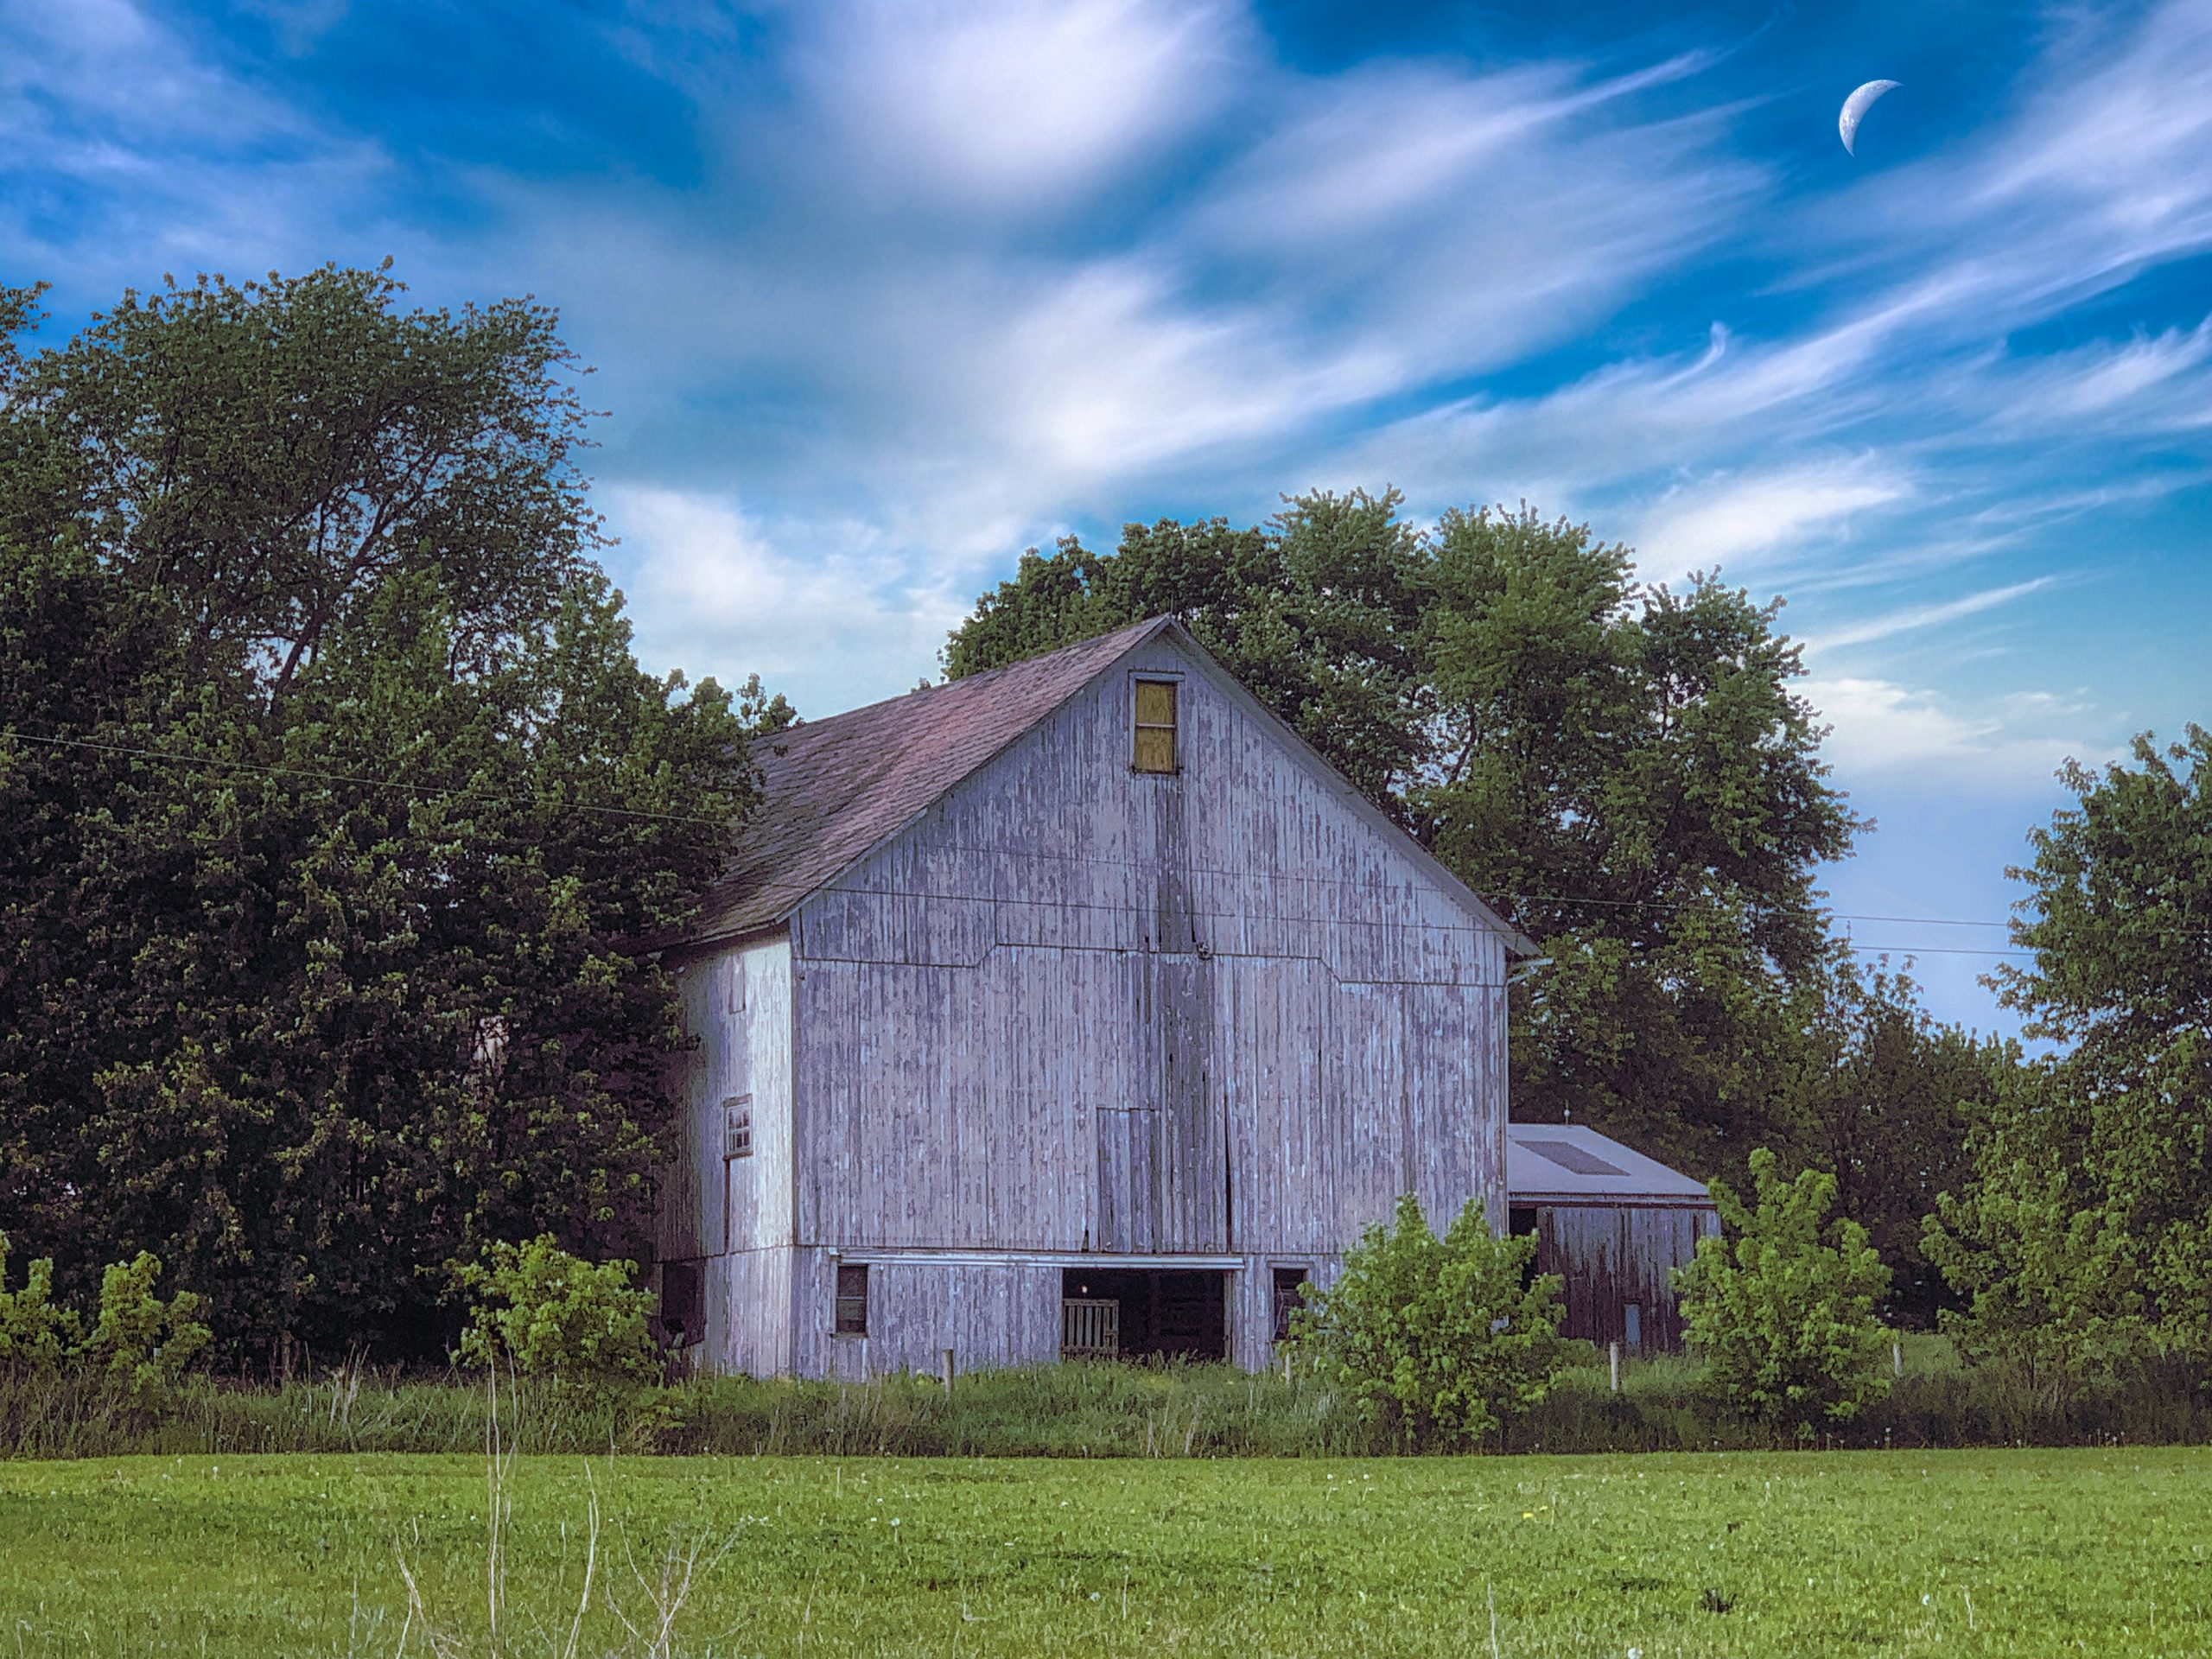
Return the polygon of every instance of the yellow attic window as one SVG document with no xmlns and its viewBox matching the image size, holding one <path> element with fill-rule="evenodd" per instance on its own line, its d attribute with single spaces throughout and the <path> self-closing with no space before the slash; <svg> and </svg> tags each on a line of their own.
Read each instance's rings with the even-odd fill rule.
<svg viewBox="0 0 2212 1659">
<path fill-rule="evenodd" d="M 1172 681 L 1140 679 L 1135 682 L 1133 769 L 1141 772 L 1173 773 L 1178 770 L 1177 728 L 1177 684 Z"/>
</svg>

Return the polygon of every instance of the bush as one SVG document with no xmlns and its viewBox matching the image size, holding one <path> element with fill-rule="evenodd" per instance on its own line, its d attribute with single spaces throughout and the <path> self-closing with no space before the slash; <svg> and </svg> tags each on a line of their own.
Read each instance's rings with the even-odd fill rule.
<svg viewBox="0 0 2212 1659">
<path fill-rule="evenodd" d="M 594 1264 L 558 1248 L 551 1235 L 543 1235 L 524 1244 L 495 1243 L 486 1252 L 486 1262 L 457 1268 L 455 1278 L 473 1296 L 473 1319 L 462 1335 L 459 1357 L 462 1363 L 490 1368 L 503 1356 L 517 1372 L 595 1392 L 661 1381 L 664 1366 L 649 1330 L 653 1297 L 636 1284 L 636 1264 L 622 1260 Z"/>
<path fill-rule="evenodd" d="M 1292 1343 L 1324 1382 L 1342 1391 L 1362 1414 L 1408 1448 L 1468 1446 L 1542 1400 L 1560 1360 L 1560 1279 L 1528 1276 L 1536 1244 L 1532 1237 L 1494 1236 L 1479 1201 L 1471 1201 L 1440 1241 L 1433 1234 L 1415 1197 L 1401 1198 L 1392 1225 L 1371 1225 L 1347 1256 L 1338 1281 L 1294 1313 Z"/>
<path fill-rule="evenodd" d="M 45 1374 L 57 1370 L 79 1340 L 81 1325 L 74 1312 L 51 1301 L 53 1261 L 48 1257 L 29 1262 L 23 1288 L 12 1294 L 6 1290 L 6 1268 L 11 1249 L 7 1235 L 0 1231 L 0 1372 Z"/>
<path fill-rule="evenodd" d="M 1838 1190 L 1834 1175 L 1807 1169 L 1791 1181 L 1779 1177 L 1773 1153 L 1763 1147 L 1751 1154 L 1754 1204 L 1749 1207 L 1721 1180 L 1710 1188 L 1730 1237 L 1701 1238 L 1692 1264 L 1676 1274 L 1688 1343 L 1707 1362 L 1706 1387 L 1738 1414 L 1810 1439 L 1819 1421 L 1846 1422 L 1887 1392 L 1891 1380 L 1882 1368 L 1889 1338 L 1873 1314 L 1891 1276 L 1858 1223 L 1828 1219 Z"/>
<path fill-rule="evenodd" d="M 163 1267 L 158 1256 L 141 1251 L 130 1264 L 111 1263 L 103 1272 L 98 1322 L 83 1351 L 84 1356 L 124 1389 L 126 1402 L 135 1410 L 154 1409 L 171 1401 L 188 1370 L 210 1345 L 213 1335 L 200 1317 L 206 1307 L 205 1300 L 190 1291 L 180 1291 L 165 1303 L 154 1292 Z"/>
<path fill-rule="evenodd" d="M 2139 1243 L 2102 1207 L 2082 1207 L 2068 1193 L 2066 1173 L 2011 1154 L 2000 1135 L 1976 1148 L 1980 1170 L 1963 1197 L 1939 1194 L 1936 1212 L 1923 1223 L 1923 1251 L 1968 1305 L 1942 1314 L 1942 1327 L 1972 1363 L 2017 1378 L 2031 1400 L 2063 1415 L 2082 1395 L 2113 1392 L 2152 1354 Z"/>
</svg>

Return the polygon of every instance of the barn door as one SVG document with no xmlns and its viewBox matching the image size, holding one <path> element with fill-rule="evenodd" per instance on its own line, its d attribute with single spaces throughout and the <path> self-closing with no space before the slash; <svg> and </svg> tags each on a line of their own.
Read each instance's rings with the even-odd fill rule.
<svg viewBox="0 0 2212 1659">
<path fill-rule="evenodd" d="M 1097 1249 L 1117 1252 L 1221 1251 L 1229 1249 L 1229 1174 L 1223 1103 L 1213 1084 L 1213 1010 L 1209 963 L 1192 956 L 1147 956 L 1135 979 L 1143 1051 L 1128 1071 L 1131 1099 L 1097 1111 Z"/>
</svg>

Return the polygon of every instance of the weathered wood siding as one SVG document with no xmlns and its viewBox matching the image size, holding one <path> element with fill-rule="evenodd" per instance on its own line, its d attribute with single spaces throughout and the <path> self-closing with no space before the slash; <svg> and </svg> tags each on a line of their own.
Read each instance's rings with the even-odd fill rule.
<svg viewBox="0 0 2212 1659">
<path fill-rule="evenodd" d="M 1632 1302 L 1640 1307 L 1640 1349 L 1643 1351 L 1676 1351 L 1682 1346 L 1682 1325 L 1669 1274 L 1694 1259 L 1697 1238 L 1718 1232 L 1718 1214 L 1708 1206 L 1549 1205 L 1538 1210 L 1538 1268 L 1565 1279 L 1563 1334 L 1600 1344 L 1627 1340 L 1624 1308 Z"/>
<path fill-rule="evenodd" d="M 797 1243 L 804 1249 L 1238 1255 L 1256 1264 L 1236 1287 L 1232 1350 L 1248 1363 L 1265 1363 L 1266 1257 L 1292 1252 L 1325 1264 L 1410 1189 L 1440 1222 L 1478 1195 L 1503 1223 L 1505 1100 L 1503 942 L 1442 888 L 1400 833 L 1357 811 L 1340 783 L 1250 714 L 1202 667 L 1163 639 L 1101 680 L 937 804 L 906 832 L 806 903 L 791 920 Z M 1003 1280 L 1039 1300 L 1016 1311 L 944 1267 L 915 1267 L 882 1281 L 885 1332 L 861 1341 L 826 1336 L 830 1293 L 800 1269 L 796 1362 L 802 1370 L 917 1365 L 949 1344 L 1003 1361 L 1057 1351 L 1058 1281 L 1007 1265 Z M 1132 678 L 1179 676 L 1179 774 L 1130 771 Z"/>
<path fill-rule="evenodd" d="M 939 1372 L 944 1349 L 950 1347 L 962 1370 L 1056 1361 L 1059 1354 L 1062 1271 L 1059 1264 L 1004 1261 L 903 1261 L 894 1255 L 848 1250 L 840 1259 L 817 1248 L 798 1252 L 795 1278 L 797 1319 L 796 1368 L 801 1375 L 856 1378 L 899 1371 Z M 838 1335 L 833 1329 L 836 1270 L 840 1260 L 868 1262 L 869 1270 L 869 1330 L 865 1336 Z"/>
<path fill-rule="evenodd" d="M 698 1039 L 683 1057 L 682 1148 L 663 1185 L 658 1255 L 661 1261 L 705 1258 L 708 1341 L 692 1357 L 702 1369 L 771 1373 L 791 1369 L 794 1166 L 791 952 L 788 937 L 779 936 L 724 948 L 682 964 L 677 970 L 687 1033 Z M 753 1155 L 727 1160 L 724 1141 L 728 1101 L 749 1097 Z"/>
</svg>

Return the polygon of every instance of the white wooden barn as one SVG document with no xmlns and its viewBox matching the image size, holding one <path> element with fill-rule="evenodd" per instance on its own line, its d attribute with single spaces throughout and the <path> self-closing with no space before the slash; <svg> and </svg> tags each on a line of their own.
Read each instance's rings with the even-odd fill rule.
<svg viewBox="0 0 2212 1659">
<path fill-rule="evenodd" d="M 701 1370 L 847 1376 L 938 1367 L 947 1349 L 962 1369 L 1050 1361 L 1066 1353 L 1185 1354 L 1262 1367 L 1301 1281 L 1331 1279 L 1346 1246 L 1410 1189 L 1440 1225 L 1472 1196 L 1506 1222 L 1506 976 L 1529 944 L 1255 701 L 1172 620 L 1156 620 L 1000 670 L 792 728 L 761 747 L 766 799 L 676 963 L 690 1033 L 683 1158 L 666 1186 L 658 1257 L 664 1319 Z"/>
</svg>

